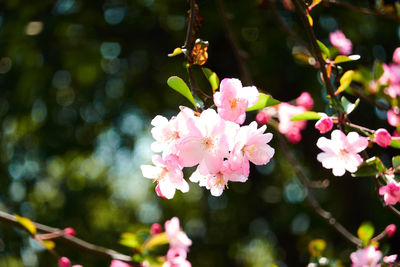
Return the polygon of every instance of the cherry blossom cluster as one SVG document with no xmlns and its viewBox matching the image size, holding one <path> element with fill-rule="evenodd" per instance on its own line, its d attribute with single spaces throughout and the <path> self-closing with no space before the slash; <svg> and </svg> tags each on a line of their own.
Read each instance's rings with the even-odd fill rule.
<svg viewBox="0 0 400 267">
<path fill-rule="evenodd" d="M 187 236 L 181 229 L 179 220 L 177 217 L 173 217 L 172 219 L 165 222 L 165 231 L 169 241 L 169 249 L 166 256 L 166 262 L 161 267 L 191 267 L 191 263 L 186 259 L 188 250 L 190 245 L 191 247 L 192 242 Z"/>
<path fill-rule="evenodd" d="M 244 123 L 246 116 L 246 109 L 257 102 L 259 94 L 255 86 L 243 87 L 239 79 L 222 79 L 220 86 L 220 91 L 214 94 L 214 103 L 217 108 L 217 112 L 213 109 L 207 109 L 199 113 L 185 107 L 180 107 L 180 112 L 169 120 L 159 115 L 154 118 L 151 123 L 154 127 L 150 130 L 155 141 L 151 146 L 152 151 L 162 153 L 153 156 L 152 160 L 154 165 L 142 165 L 141 169 L 144 177 L 152 179 L 157 183 L 155 190 L 158 196 L 171 199 L 177 190 L 184 192 L 189 192 L 189 185 L 183 177 L 182 168 L 198 166 L 189 179 L 193 182 L 199 183 L 200 186 L 205 187 L 215 196 L 220 196 L 227 185 L 228 181 L 239 182 L 245 182 L 249 175 L 249 162 L 259 165 L 267 164 L 275 153 L 274 149 L 267 144 L 272 138 L 272 133 L 264 133 L 267 126 L 257 127 L 257 122 L 252 122 L 248 125 L 240 126 Z"/>
<path fill-rule="evenodd" d="M 301 132 L 306 126 L 306 121 L 291 121 L 291 118 L 296 115 L 301 114 L 312 109 L 314 104 L 314 102 L 311 96 L 308 92 L 303 92 L 299 97 L 290 103 L 283 102 L 276 106 L 270 107 L 264 109 L 258 113 L 256 119 L 259 124 L 266 124 L 273 117 L 279 119 L 279 124 L 278 128 L 279 132 L 285 135 L 286 139 L 290 142 L 295 144 L 301 141 L 302 137 Z"/>
<path fill-rule="evenodd" d="M 382 252 L 375 247 L 371 245 L 370 245 L 351 253 L 350 258 L 352 262 L 352 267 L 379 267 L 381 266 L 380 261 L 382 260 L 382 262 L 388 264 L 388 266 L 395 266 L 394 263 L 395 262 L 397 258 L 397 254 L 390 255 L 388 256 L 384 256 L 383 259 L 382 258 Z"/>
</svg>

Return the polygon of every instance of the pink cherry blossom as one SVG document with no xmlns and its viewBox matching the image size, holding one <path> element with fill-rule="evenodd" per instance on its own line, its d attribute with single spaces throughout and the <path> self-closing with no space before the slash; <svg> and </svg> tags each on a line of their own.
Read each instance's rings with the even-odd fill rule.
<svg viewBox="0 0 400 267">
<path fill-rule="evenodd" d="M 333 127 L 333 122 L 331 118 L 325 115 L 321 119 L 316 122 L 315 127 L 315 128 L 319 130 L 321 134 L 323 134 L 329 132 Z"/>
<path fill-rule="evenodd" d="M 185 249 L 179 248 L 170 248 L 167 253 L 167 261 L 161 266 L 164 267 L 191 267 L 191 263 L 186 259 L 187 255 L 187 253 Z"/>
<path fill-rule="evenodd" d="M 188 247 L 191 246 L 192 242 L 187 236 L 180 228 L 180 225 L 179 220 L 177 217 L 173 217 L 171 220 L 167 220 L 164 225 L 166 234 L 167 234 L 168 240 L 169 240 L 170 248 L 176 248 L 183 249 L 188 252 Z"/>
<path fill-rule="evenodd" d="M 262 165 L 267 164 L 274 155 L 275 151 L 272 147 L 267 144 L 272 138 L 274 136 L 270 133 L 263 133 L 266 129 L 265 125 L 257 129 L 257 123 L 253 121 L 250 125 L 246 126 L 242 126 L 239 130 L 235 138 L 235 144 L 233 148 L 229 161 L 232 170 L 236 170 L 241 169 L 243 174 L 248 178 L 249 172 L 249 161 L 257 165 Z"/>
<path fill-rule="evenodd" d="M 383 262 L 388 263 L 393 263 L 395 262 L 397 258 L 397 254 L 392 254 L 394 255 L 391 255 L 383 257 Z"/>
<path fill-rule="evenodd" d="M 382 252 L 376 249 L 376 248 L 372 246 L 368 246 L 362 249 L 359 249 L 355 252 L 351 253 L 350 257 L 352 262 L 352 267 L 377 267 L 381 265 L 377 263 L 379 262 L 379 261 L 382 257 Z"/>
<path fill-rule="evenodd" d="M 302 92 L 300 96 L 296 99 L 296 102 L 297 106 L 301 106 L 305 108 L 307 110 L 312 110 L 314 103 L 314 102 L 311 96 L 308 92 Z"/>
<path fill-rule="evenodd" d="M 172 199 L 177 189 L 185 193 L 189 191 L 189 186 L 183 178 L 182 168 L 179 165 L 178 157 L 174 155 L 170 155 L 164 160 L 158 155 L 154 155 L 152 159 L 154 166 L 150 165 L 142 165 L 141 168 L 143 176 L 147 178 L 153 179 L 158 182 L 157 187 L 161 195 L 168 199 Z"/>
<path fill-rule="evenodd" d="M 278 105 L 278 111 L 279 125 L 278 127 L 280 132 L 286 135 L 287 139 L 293 143 L 298 143 L 301 139 L 301 135 L 300 131 L 306 127 L 306 121 L 291 121 L 291 118 L 294 116 L 305 112 L 307 110 L 302 106 L 294 106 L 287 103 L 282 103 Z"/>
<path fill-rule="evenodd" d="M 364 150 L 368 145 L 368 139 L 364 137 L 359 136 L 359 134 L 355 132 L 351 132 L 346 136 L 342 131 L 338 130 L 334 130 L 331 134 L 331 140 L 324 137 L 320 137 L 317 142 L 317 146 L 324 152 L 317 154 L 317 160 L 321 162 L 324 168 L 332 169 L 334 176 L 343 176 L 346 170 L 352 173 L 358 170 L 357 168 L 363 161 L 361 157 L 358 153 Z"/>
<path fill-rule="evenodd" d="M 344 55 L 348 55 L 351 54 L 352 50 L 352 42 L 348 39 L 346 37 L 342 31 L 340 30 L 338 30 L 329 34 L 329 39 L 332 45 L 336 47 L 339 51 L 340 53 Z"/>
<path fill-rule="evenodd" d="M 239 127 L 237 124 L 223 120 L 213 109 L 207 109 L 201 113 L 200 117 L 186 121 L 189 132 L 188 136 L 178 141 L 179 157 L 183 167 L 190 167 L 198 164 L 203 173 L 217 173 L 222 163 L 223 159 L 228 157 L 232 141 L 236 132 Z"/>
<path fill-rule="evenodd" d="M 396 228 L 396 225 L 392 224 L 391 224 L 389 225 L 385 228 L 385 231 L 388 237 L 393 237 L 394 233 L 395 234 L 397 226 Z"/>
<path fill-rule="evenodd" d="M 268 111 L 268 109 L 262 109 L 261 112 L 260 110 L 256 116 L 256 122 L 259 124 L 263 125 L 268 123 L 271 118 L 271 116 Z"/>
<path fill-rule="evenodd" d="M 154 126 L 151 131 L 153 137 L 156 141 L 152 143 L 151 147 L 154 152 L 163 152 L 163 158 L 170 154 L 177 154 L 178 152 L 176 146 L 177 141 L 188 133 L 188 130 L 186 126 L 188 120 L 194 118 L 194 112 L 190 109 L 185 107 L 181 107 L 181 111 L 176 117 L 172 117 L 169 121 L 164 117 L 159 115 L 154 118 L 150 123 Z"/>
<path fill-rule="evenodd" d="M 375 131 L 374 140 L 378 145 L 382 147 L 386 147 L 390 145 L 391 143 L 391 136 L 389 132 L 385 129 L 381 128 Z"/>
<path fill-rule="evenodd" d="M 232 78 L 232 79 L 225 78 L 221 82 L 220 87 L 220 91 L 215 93 L 213 98 L 219 114 L 223 119 L 227 120 L 241 124 L 245 121 L 246 115 L 246 109 L 253 105 L 257 102 L 259 96 L 259 92 L 255 86 L 242 87 L 242 84 L 240 80 Z"/>
<path fill-rule="evenodd" d="M 383 196 L 384 200 L 387 205 L 394 205 L 398 202 L 400 201 L 400 183 L 396 182 L 389 182 L 388 184 L 379 188 L 379 195 Z"/>
<path fill-rule="evenodd" d="M 133 267 L 125 262 L 118 260 L 112 260 L 110 267 Z"/>
<path fill-rule="evenodd" d="M 400 116 L 396 114 L 396 113 L 393 109 L 389 109 L 391 110 L 388 110 L 387 115 L 387 120 L 390 125 L 396 127 L 399 123 L 400 125 Z"/>
<path fill-rule="evenodd" d="M 397 64 L 398 65 L 400 65 L 400 47 L 396 48 L 393 54 L 393 62 Z"/>
<path fill-rule="evenodd" d="M 193 182 L 199 183 L 200 186 L 205 187 L 210 191 L 212 196 L 220 196 L 227 185 L 228 181 L 239 182 L 243 182 L 247 181 L 247 176 L 245 176 L 240 172 L 231 170 L 228 161 L 224 161 L 221 167 L 219 172 L 215 174 L 207 174 L 203 175 L 197 170 L 191 174 L 190 180 Z"/>
</svg>

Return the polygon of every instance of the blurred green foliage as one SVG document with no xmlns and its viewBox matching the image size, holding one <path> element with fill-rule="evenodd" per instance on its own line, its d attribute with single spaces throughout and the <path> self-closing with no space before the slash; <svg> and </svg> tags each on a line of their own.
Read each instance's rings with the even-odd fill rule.
<svg viewBox="0 0 400 267">
<path fill-rule="evenodd" d="M 276 139 L 271 143 L 277 150 L 276 157 L 266 166 L 252 167 L 250 180 L 244 184 L 233 184 L 218 198 L 210 196 L 209 192 L 192 184 L 188 194 L 179 193 L 170 201 L 158 198 L 150 181 L 142 177 L 139 166 L 150 162 L 151 154 L 150 120 L 158 113 L 169 117 L 177 113 L 179 105 L 190 105 L 187 100 L 166 85 L 167 78 L 174 75 L 187 79 L 182 56 L 166 56 L 184 43 L 188 2 L 172 0 L 112 0 L 90 1 L 77 0 L 37 1 L 8 0 L 0 2 L 0 206 L 1 210 L 22 215 L 38 222 L 60 228 L 73 227 L 81 239 L 129 254 L 130 250 L 118 244 L 121 232 L 137 232 L 155 222 L 161 223 L 177 215 L 193 243 L 188 257 L 194 266 L 268 266 L 273 263 L 279 266 L 303 266 L 309 261 L 308 242 L 320 237 L 327 241 L 326 256 L 334 255 L 348 264 L 349 253 L 356 249 L 332 229 L 312 209 L 306 199 L 306 192 L 295 176 L 290 165 L 278 150 Z M 315 99 L 315 111 L 325 111 L 326 101 L 315 69 L 298 63 L 292 56 L 293 43 L 279 27 L 268 8 L 258 5 L 258 1 L 226 1 L 226 7 L 230 14 L 232 30 L 248 57 L 247 61 L 254 85 L 282 101 L 288 101 L 298 96 L 301 91 L 309 91 Z M 314 189 L 323 206 L 355 234 L 362 221 L 372 221 L 378 232 L 396 220 L 393 214 L 382 208 L 375 191 L 373 181 L 367 178 L 334 177 L 316 161 L 318 134 L 309 123 L 302 142 L 293 148 L 299 162 L 313 180 L 331 179 L 328 189 Z M 313 9 L 314 27 L 319 40 L 328 45 L 328 33 L 339 28 L 353 41 L 355 54 L 361 54 L 361 60 L 344 64 L 349 70 L 361 65 L 371 68 L 375 59 L 390 61 L 392 52 L 399 44 L 400 27 L 395 22 L 359 14 L 339 7 L 326 8 L 321 5 Z M 240 71 L 225 31 L 215 2 L 198 0 L 203 23 L 200 33 L 202 39 L 209 41 L 209 60 L 205 66 L 216 72 L 220 78 L 239 77 Z M 56 266 L 56 259 L 42 249 L 22 231 L 0 223 L 0 266 Z M 109 266 L 109 261 L 57 243 L 57 252 L 84 266 Z M 378 119 L 373 108 L 362 102 L 351 119 L 371 128 L 387 127 L 384 118 Z M 307 41 L 306 36 L 297 16 L 277 4 L 281 17 Z M 377 149 L 376 153 L 387 163 L 396 151 Z M 355 5 L 368 6 L 368 1 L 350 1 Z M 399 250 L 399 244 L 392 244 L 391 251 Z"/>
</svg>

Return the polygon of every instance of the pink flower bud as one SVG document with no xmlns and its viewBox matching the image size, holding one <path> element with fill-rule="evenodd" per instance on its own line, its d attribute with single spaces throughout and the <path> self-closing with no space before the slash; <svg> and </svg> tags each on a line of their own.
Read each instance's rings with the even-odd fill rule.
<svg viewBox="0 0 400 267">
<path fill-rule="evenodd" d="M 393 109 L 392 109 L 387 112 L 387 120 L 390 125 L 396 127 L 399 123 L 400 125 L 400 116 L 399 116 L 395 113 Z"/>
<path fill-rule="evenodd" d="M 268 123 L 268 122 L 271 118 L 270 114 L 265 110 L 266 109 L 262 110 L 257 114 L 256 119 L 257 123 L 263 125 Z"/>
<path fill-rule="evenodd" d="M 398 65 L 400 65 L 400 47 L 396 48 L 396 49 L 393 54 L 393 62 L 394 62 Z"/>
<path fill-rule="evenodd" d="M 292 128 L 290 131 L 285 134 L 285 136 L 289 142 L 295 144 L 300 142 L 302 137 L 301 134 L 300 130 L 297 128 Z"/>
<path fill-rule="evenodd" d="M 59 257 L 58 263 L 58 267 L 71 267 L 71 263 L 69 259 L 66 257 L 61 257 L 60 259 Z"/>
<path fill-rule="evenodd" d="M 162 226 L 160 225 L 161 224 L 156 223 L 152 224 L 151 229 L 151 234 L 153 235 L 158 234 L 162 232 Z"/>
<path fill-rule="evenodd" d="M 385 229 L 385 231 L 388 237 L 392 237 L 395 234 L 396 230 L 396 225 L 392 224 L 388 225 Z"/>
<path fill-rule="evenodd" d="M 388 263 L 393 263 L 395 262 L 397 258 L 397 254 L 392 254 L 394 255 L 391 255 L 383 257 L 383 262 Z M 394 265 L 390 265 L 388 266 L 392 266 Z"/>
<path fill-rule="evenodd" d="M 64 234 L 67 235 L 71 236 L 75 236 L 76 233 L 74 229 L 70 227 L 68 227 L 64 229 Z"/>
<path fill-rule="evenodd" d="M 391 136 L 389 132 L 385 129 L 381 128 L 376 131 L 375 132 L 374 140 L 378 145 L 382 147 L 386 147 L 390 145 L 391 141 Z"/>
<path fill-rule="evenodd" d="M 331 118 L 329 117 L 324 117 L 317 121 L 316 125 L 315 123 L 315 128 L 319 130 L 321 134 L 323 134 L 329 132 L 333 127 L 333 122 Z"/>
<path fill-rule="evenodd" d="M 155 188 L 155 191 L 158 196 L 164 198 L 166 198 L 162 193 L 160 188 L 158 184 Z"/>
<path fill-rule="evenodd" d="M 74 265 L 71 267 L 84 267 L 81 265 Z"/>
<path fill-rule="evenodd" d="M 110 267 L 130 267 L 132 266 L 122 261 L 116 260 L 112 260 Z"/>
<path fill-rule="evenodd" d="M 303 107 L 307 110 L 311 110 L 313 108 L 314 102 L 311 96 L 308 92 L 303 92 L 296 100 L 296 104 Z"/>
</svg>

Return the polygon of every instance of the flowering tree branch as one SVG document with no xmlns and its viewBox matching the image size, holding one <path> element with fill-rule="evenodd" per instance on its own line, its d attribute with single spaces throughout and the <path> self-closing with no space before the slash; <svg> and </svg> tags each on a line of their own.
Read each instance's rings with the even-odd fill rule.
<svg viewBox="0 0 400 267">
<path fill-rule="evenodd" d="M 327 6 L 330 7 L 328 6 L 334 5 L 344 7 L 350 10 L 364 14 L 383 18 L 391 20 L 396 20 L 394 21 L 400 22 L 400 17 L 382 12 L 369 9 L 370 8 L 358 7 L 353 5 L 348 2 L 346 2 L 338 0 L 325 0 L 321 1 Z"/>
<path fill-rule="evenodd" d="M 61 241 L 76 248 L 91 254 L 103 257 L 103 258 L 111 260 L 118 260 L 123 261 L 130 264 L 134 266 L 140 266 L 139 264 L 134 262 L 131 256 L 125 255 L 113 250 L 95 245 L 87 242 L 81 239 L 68 235 L 62 235 L 55 238 Z M 6 224 L 25 229 L 18 221 L 15 216 L 2 211 L 0 211 L 0 222 L 6 223 Z M 34 224 L 37 230 L 43 233 L 47 234 L 58 233 L 62 231 L 62 230 L 37 223 Z"/>
<path fill-rule="evenodd" d="M 290 163 L 296 175 L 305 188 L 307 192 L 307 197 L 311 205 L 314 209 L 317 214 L 324 219 L 343 236 L 352 243 L 360 248 L 363 242 L 358 238 L 352 234 L 341 224 L 333 217 L 331 213 L 323 209 L 316 198 L 313 194 L 312 189 L 310 185 L 311 182 L 301 169 L 298 163 L 293 156 L 289 151 L 286 142 L 280 133 L 278 133 L 274 136 L 278 136 L 279 141 L 281 150 L 284 154 L 287 159 Z"/>
</svg>

